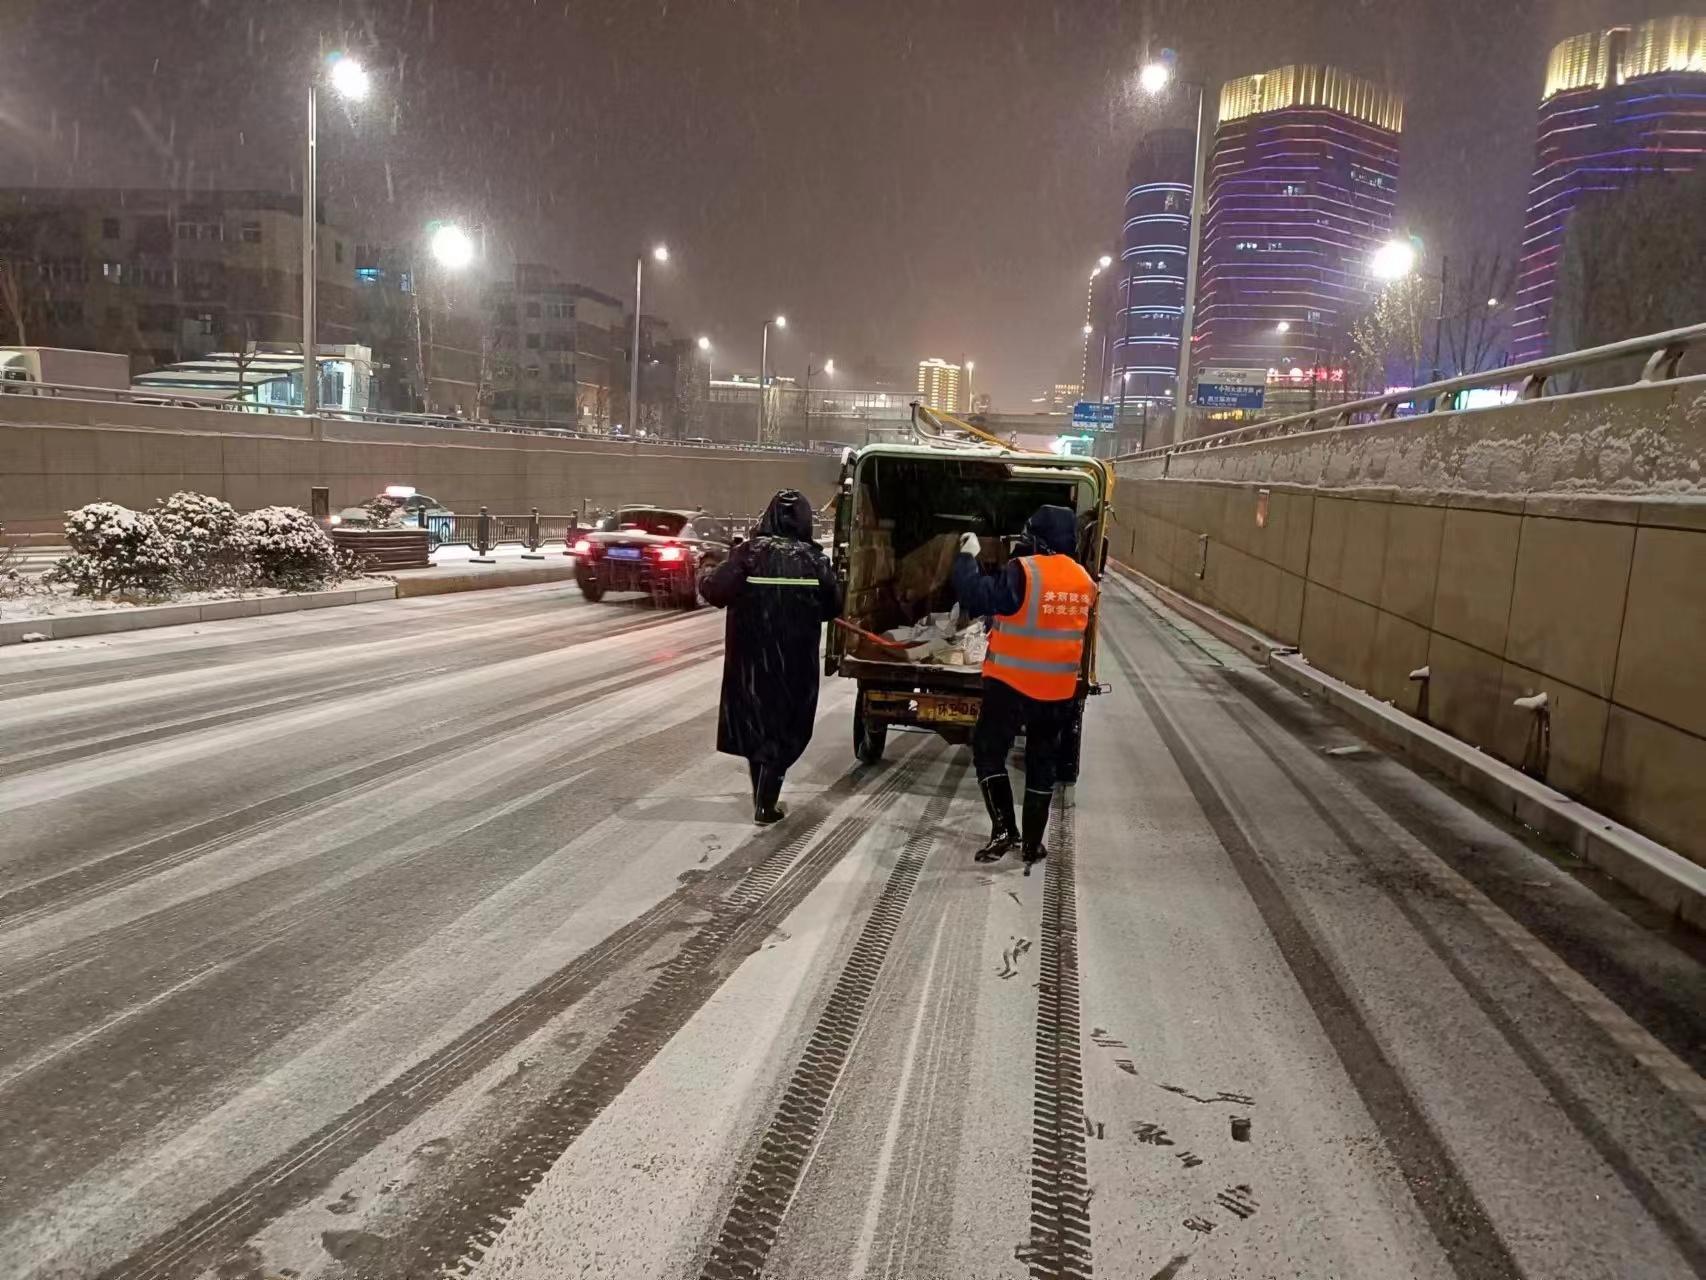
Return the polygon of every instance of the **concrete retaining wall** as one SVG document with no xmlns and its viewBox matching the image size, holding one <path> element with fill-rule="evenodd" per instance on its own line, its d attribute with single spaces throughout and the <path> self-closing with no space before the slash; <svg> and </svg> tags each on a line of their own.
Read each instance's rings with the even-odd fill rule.
<svg viewBox="0 0 1706 1280">
<path fill-rule="evenodd" d="M 1141 477 L 1123 465 L 1113 554 L 1168 587 L 1294 646 L 1317 668 L 1415 714 L 1700 862 L 1706 857 L 1706 499 L 1480 494 Z M 1512 706 L 1516 698 L 1543 691 L 1551 696 L 1550 758 L 1541 761 L 1532 713 Z M 1424 707 L 1422 683 L 1409 676 L 1429 667 Z"/>
<path fill-rule="evenodd" d="M 796 487 L 820 504 L 833 495 L 839 464 L 831 455 L 772 455 L 440 429 L 0 395 L 0 519 L 14 535 L 58 529 L 65 510 L 100 498 L 139 508 L 179 488 L 211 493 L 244 510 L 276 503 L 306 506 L 312 486 L 329 485 L 333 509 L 363 502 L 390 484 L 410 484 L 458 511 L 526 512 L 571 513 L 583 499 L 602 508 L 633 500 L 745 513 L 760 511 L 777 488 Z"/>
</svg>

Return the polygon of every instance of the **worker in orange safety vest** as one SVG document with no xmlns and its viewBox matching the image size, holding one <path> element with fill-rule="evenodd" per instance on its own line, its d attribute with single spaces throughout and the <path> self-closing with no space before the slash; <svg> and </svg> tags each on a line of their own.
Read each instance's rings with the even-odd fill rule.
<svg viewBox="0 0 1706 1280">
<path fill-rule="evenodd" d="M 975 533 L 964 533 L 954 565 L 954 585 L 963 616 L 992 618 L 988 652 L 983 665 L 983 698 L 973 738 L 974 763 L 992 826 L 991 839 L 975 854 L 978 862 L 995 862 L 1021 842 L 1026 867 L 1047 856 L 1044 838 L 1055 785 L 1063 734 L 1070 730 L 1079 692 L 1086 636 L 1097 593 L 1096 582 L 1074 558 L 1077 524 L 1070 508 L 1049 505 L 1033 514 L 1001 575 L 984 575 L 976 559 L 982 547 Z M 1017 821 L 1006 759 L 1019 732 L 1026 734 L 1023 827 Z"/>
</svg>

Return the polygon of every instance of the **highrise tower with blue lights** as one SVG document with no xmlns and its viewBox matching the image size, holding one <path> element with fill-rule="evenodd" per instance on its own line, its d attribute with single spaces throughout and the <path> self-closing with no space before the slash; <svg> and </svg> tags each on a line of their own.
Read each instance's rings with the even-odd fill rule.
<svg viewBox="0 0 1706 1280">
<path fill-rule="evenodd" d="M 1190 224 L 1194 138 L 1188 129 L 1160 129 L 1144 134 L 1135 149 L 1129 169 L 1112 314 L 1107 324 L 1110 337 L 1110 384 L 1102 393 L 1106 398 L 1131 405 L 1171 403 L 1178 364 L 1178 347 L 1182 324 Z"/>
</svg>

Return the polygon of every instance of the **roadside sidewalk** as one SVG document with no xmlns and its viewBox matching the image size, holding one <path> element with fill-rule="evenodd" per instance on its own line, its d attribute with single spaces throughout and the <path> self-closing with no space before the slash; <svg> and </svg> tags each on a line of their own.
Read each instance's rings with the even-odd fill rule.
<svg viewBox="0 0 1706 1280">
<path fill-rule="evenodd" d="M 46 641 L 291 612 L 401 598 L 539 584 L 573 579 L 573 559 L 561 550 L 540 552 L 540 559 L 523 557 L 518 549 L 504 548 L 495 553 L 490 564 L 474 563 L 454 548 L 436 558 L 433 567 L 398 571 L 351 586 L 322 591 L 191 602 L 107 608 L 97 611 L 12 619 L 0 608 L 0 646 L 40 640 Z"/>
<path fill-rule="evenodd" d="M 494 549 L 487 564 L 475 562 L 472 551 L 462 547 L 443 547 L 433 555 L 431 568 L 396 570 L 388 574 L 397 584 L 397 597 L 412 597 L 571 580 L 575 561 L 560 545 L 529 554 L 519 547 L 507 546 Z"/>
</svg>

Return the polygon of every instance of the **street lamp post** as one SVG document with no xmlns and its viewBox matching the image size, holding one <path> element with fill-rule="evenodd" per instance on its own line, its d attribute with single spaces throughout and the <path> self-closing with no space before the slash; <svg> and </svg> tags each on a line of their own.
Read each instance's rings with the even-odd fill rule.
<svg viewBox="0 0 1706 1280">
<path fill-rule="evenodd" d="M 1388 284 L 1396 284 L 1415 273 L 1421 259 L 1419 238 L 1407 240 L 1392 240 L 1380 246 L 1370 261 L 1370 270 L 1373 277 Z M 1436 309 L 1436 324 L 1431 381 L 1439 382 L 1444 312 L 1444 298 L 1449 274 L 1449 257 L 1443 257 L 1438 280 L 1440 295 Z M 1420 370 L 1413 367 L 1410 372 L 1413 381 L 1420 379 Z"/>
<path fill-rule="evenodd" d="M 703 335 L 698 338 L 697 343 L 698 348 L 705 358 L 707 369 L 707 383 L 714 381 L 714 373 L 712 361 L 712 344 L 708 336 Z"/>
<path fill-rule="evenodd" d="M 636 275 L 634 321 L 632 349 L 630 361 L 630 394 L 628 408 L 628 431 L 630 436 L 637 437 L 639 429 L 639 373 L 641 354 L 641 310 L 643 298 L 643 273 L 645 254 L 636 255 Z M 653 260 L 661 264 L 669 261 L 669 251 L 665 245 L 659 244 L 650 252 Z"/>
<path fill-rule="evenodd" d="M 1206 81 L 1194 81 L 1189 84 L 1198 94 L 1195 148 L 1193 166 L 1190 223 L 1176 385 L 1172 442 L 1184 440 L 1189 428 L 1189 404 L 1194 316 L 1200 267 L 1202 226 L 1206 209 L 1205 187 L 1207 158 L 1211 143 L 1208 133 L 1208 106 L 1210 91 Z M 1162 58 L 1145 66 L 1140 73 L 1141 86 L 1153 96 L 1163 93 L 1174 77 L 1172 53 L 1166 50 Z"/>
<path fill-rule="evenodd" d="M 757 443 L 764 444 L 767 405 L 766 400 L 767 390 L 768 344 L 769 333 L 772 326 L 782 329 L 787 327 L 786 315 L 778 315 L 773 319 L 764 321 L 761 346 L 761 362 L 758 384 L 758 428 Z"/>
<path fill-rule="evenodd" d="M 1080 394 L 1088 397 L 1088 354 L 1090 338 L 1094 330 L 1092 319 L 1095 282 L 1099 275 L 1113 263 L 1110 255 L 1102 255 L 1097 264 L 1090 272 L 1086 291 L 1086 302 L 1085 321 L 1083 327 L 1083 351 L 1081 369 Z"/>
<path fill-rule="evenodd" d="M 812 361 L 816 357 L 809 354 L 806 368 L 804 388 L 804 416 L 807 439 L 810 440 L 811 396 L 811 383 L 813 376 L 820 373 L 830 377 L 834 376 L 834 357 L 827 358 L 823 365 L 814 367 Z"/>
<path fill-rule="evenodd" d="M 471 264 L 476 254 L 474 241 L 463 229 L 453 223 L 432 224 L 428 248 L 434 263 L 446 272 L 459 272 Z M 423 325 L 420 299 L 425 286 L 418 270 L 411 291 L 412 308 L 417 348 L 417 367 L 419 372 L 422 407 L 428 414 L 432 413 L 431 369 L 434 355 L 432 339 L 428 335 L 431 325 Z M 479 394 L 476 390 L 475 417 L 480 416 Z"/>
<path fill-rule="evenodd" d="M 317 331 L 318 240 L 317 221 L 317 126 L 319 79 L 317 75 L 310 79 L 308 90 L 302 220 L 303 228 L 302 259 L 303 275 L 302 329 L 303 375 L 303 401 L 305 414 L 315 415 L 319 407 L 319 384 L 316 343 Z M 359 101 L 366 96 L 370 84 L 368 75 L 360 63 L 346 55 L 334 54 L 329 63 L 329 80 L 334 91 L 346 100 Z"/>
</svg>

